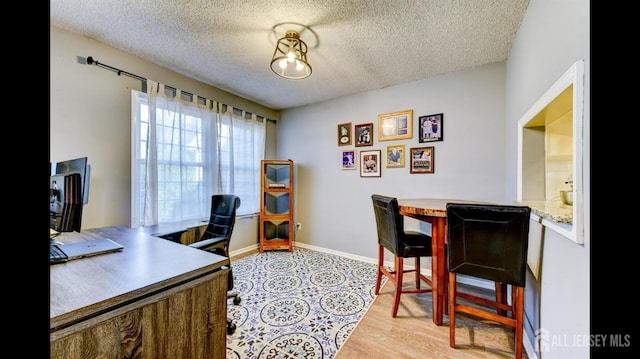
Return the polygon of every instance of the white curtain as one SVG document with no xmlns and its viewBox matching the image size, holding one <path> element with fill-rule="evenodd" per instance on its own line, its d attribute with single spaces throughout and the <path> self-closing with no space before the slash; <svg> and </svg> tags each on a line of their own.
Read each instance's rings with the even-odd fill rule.
<svg viewBox="0 0 640 359">
<path fill-rule="evenodd" d="M 222 193 L 229 193 L 240 194 L 241 204 L 238 210 L 239 214 L 257 213 L 259 211 L 260 199 L 259 185 L 260 181 L 260 160 L 264 159 L 266 128 L 265 120 L 258 122 L 256 114 L 249 114 L 244 111 L 228 106 L 220 106 L 218 121 L 219 148 L 218 153 L 220 157 L 220 189 Z"/>
<path fill-rule="evenodd" d="M 132 107 L 134 126 L 133 141 L 136 149 L 132 155 L 134 165 L 132 171 L 132 224 L 148 226 L 166 222 L 174 222 L 189 219 L 209 218 L 212 193 L 234 193 L 242 200 L 237 215 L 259 213 L 260 161 L 265 157 L 265 119 L 259 122 L 256 115 L 208 100 L 201 104 L 196 96 L 189 100 L 184 99 L 180 90 L 166 91 L 166 85 L 148 79 L 146 100 L 137 101 Z M 138 99 L 146 94 L 138 93 Z M 136 115 L 136 111 L 141 111 L 141 115 Z"/>
<path fill-rule="evenodd" d="M 147 131 L 146 164 L 144 183 L 144 203 L 143 226 L 152 225 L 162 222 L 168 222 L 207 217 L 210 210 L 210 196 L 218 190 L 216 179 L 219 175 L 218 171 L 217 144 L 217 130 L 215 114 L 211 109 L 213 105 L 209 99 L 204 105 L 198 103 L 197 97 L 193 95 L 191 101 L 183 100 L 181 90 L 175 90 L 175 96 L 167 95 L 165 85 L 147 79 L 148 111 L 149 122 Z"/>
<path fill-rule="evenodd" d="M 148 120 L 146 148 L 146 167 L 144 173 L 144 188 L 142 225 L 146 226 L 153 225 L 158 223 L 158 188 L 157 165 L 156 126 L 156 112 L 158 95 L 161 86 L 163 95 L 165 87 L 151 80 L 147 80 L 148 104 Z"/>
</svg>

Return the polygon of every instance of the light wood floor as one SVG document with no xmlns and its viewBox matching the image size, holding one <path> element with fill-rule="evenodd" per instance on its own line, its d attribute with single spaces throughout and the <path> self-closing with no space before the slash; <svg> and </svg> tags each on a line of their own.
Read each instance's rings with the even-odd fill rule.
<svg viewBox="0 0 640 359">
<path fill-rule="evenodd" d="M 335 359 L 367 359 L 388 358 L 399 359 L 452 358 L 471 358 L 502 359 L 515 357 L 514 332 L 512 328 L 499 324 L 469 316 L 463 313 L 456 313 L 456 348 L 449 347 L 449 317 L 445 314 L 442 327 L 433 323 L 431 309 L 432 297 L 431 293 L 417 294 L 403 294 L 396 318 L 392 318 L 391 313 L 394 285 L 388 281 L 381 289 L 378 296 L 344 345 L 339 350 Z M 491 296 L 493 292 L 459 284 L 460 289 L 474 294 Z M 413 285 L 413 275 L 405 275 L 405 286 L 409 287 Z M 255 250 L 231 258 L 231 261 L 259 252 Z M 523 348 L 523 358 L 527 358 L 526 352 Z"/>
<path fill-rule="evenodd" d="M 456 314 L 456 349 L 449 346 L 449 317 L 445 314 L 442 327 L 433 323 L 431 309 L 432 297 L 431 293 L 417 294 L 402 294 L 396 319 L 391 317 L 394 285 L 388 281 L 383 287 L 364 317 L 338 352 L 336 359 L 383 358 L 423 359 L 428 358 L 515 358 L 514 333 L 512 328 L 459 313 Z M 492 291 L 481 289 L 475 289 L 459 284 L 465 291 L 481 295 L 492 295 Z M 406 275 L 404 280 L 406 288 L 413 285 L 413 275 Z M 523 358 L 528 357 L 523 348 Z"/>
</svg>

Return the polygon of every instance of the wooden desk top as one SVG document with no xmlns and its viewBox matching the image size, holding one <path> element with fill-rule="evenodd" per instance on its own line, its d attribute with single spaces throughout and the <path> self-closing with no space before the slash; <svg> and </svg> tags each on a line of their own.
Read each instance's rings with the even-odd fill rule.
<svg viewBox="0 0 640 359">
<path fill-rule="evenodd" d="M 160 236 L 172 233 L 183 232 L 188 230 L 192 228 L 203 226 L 207 226 L 209 222 L 208 218 L 204 220 L 185 220 L 177 222 L 168 223 L 164 223 L 151 226 L 138 227 L 137 230 L 144 232 L 153 236 Z"/>
<path fill-rule="evenodd" d="M 50 331 L 54 330 L 114 308 L 178 284 L 218 270 L 223 266 L 229 266 L 229 261 L 226 257 L 200 250 L 148 235 L 138 230 L 119 226 L 87 230 L 82 232 L 62 233 L 55 238 L 64 243 L 70 243 L 107 237 L 126 247 L 120 252 L 106 254 L 71 261 L 50 266 Z"/>
</svg>

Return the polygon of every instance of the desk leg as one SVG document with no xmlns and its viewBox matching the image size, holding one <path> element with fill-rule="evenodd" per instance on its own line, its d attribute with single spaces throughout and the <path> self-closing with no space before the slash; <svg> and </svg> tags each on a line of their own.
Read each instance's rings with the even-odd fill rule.
<svg viewBox="0 0 640 359">
<path fill-rule="evenodd" d="M 433 318 L 433 322 L 437 325 L 443 325 L 443 315 L 445 303 L 444 298 L 446 289 L 446 256 L 445 252 L 446 222 L 446 218 L 442 217 L 434 217 L 432 223 L 432 279 L 433 289 L 432 294 L 433 298 L 432 302 Z"/>
</svg>

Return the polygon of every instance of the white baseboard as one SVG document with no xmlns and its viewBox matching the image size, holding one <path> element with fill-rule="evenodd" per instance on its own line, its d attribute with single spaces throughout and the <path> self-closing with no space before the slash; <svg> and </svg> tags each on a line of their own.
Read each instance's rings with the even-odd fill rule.
<svg viewBox="0 0 640 359">
<path fill-rule="evenodd" d="M 232 251 L 229 252 L 229 256 L 232 257 L 249 252 L 255 250 L 259 248 L 259 246 L 257 243 L 256 245 L 252 245 L 247 247 L 242 248 Z"/>
</svg>

